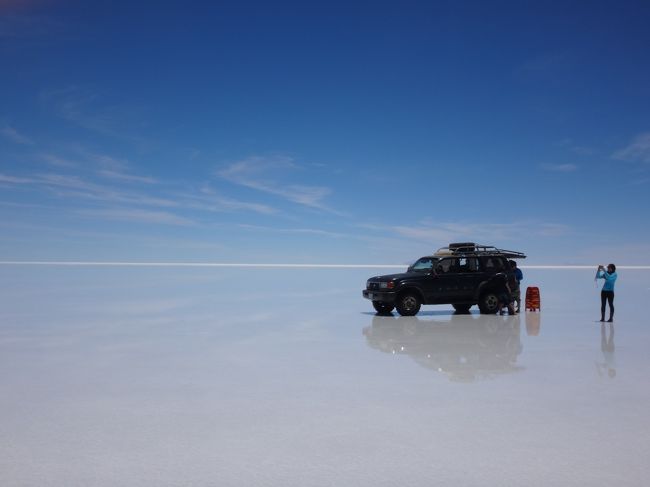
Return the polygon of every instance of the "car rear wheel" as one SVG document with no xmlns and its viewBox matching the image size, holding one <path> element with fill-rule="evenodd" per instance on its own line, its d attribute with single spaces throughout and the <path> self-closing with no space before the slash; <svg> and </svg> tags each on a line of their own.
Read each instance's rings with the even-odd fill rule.
<svg viewBox="0 0 650 487">
<path fill-rule="evenodd" d="M 481 296 L 479 302 L 479 309 L 482 314 L 493 314 L 497 313 L 498 309 L 499 300 L 497 294 L 491 291 L 488 291 Z"/>
<path fill-rule="evenodd" d="M 413 316 L 417 314 L 420 309 L 421 305 L 421 301 L 419 297 L 415 294 L 411 293 L 405 293 L 399 297 L 396 303 L 396 308 L 400 315 L 405 316 Z"/>
<path fill-rule="evenodd" d="M 394 305 L 380 302 L 373 301 L 373 306 L 375 310 L 376 310 L 378 314 L 387 314 L 392 312 L 394 308 Z"/>
<path fill-rule="evenodd" d="M 462 304 L 453 304 L 453 306 L 457 313 L 461 313 L 464 314 L 469 313 L 469 311 L 472 305 Z"/>
</svg>

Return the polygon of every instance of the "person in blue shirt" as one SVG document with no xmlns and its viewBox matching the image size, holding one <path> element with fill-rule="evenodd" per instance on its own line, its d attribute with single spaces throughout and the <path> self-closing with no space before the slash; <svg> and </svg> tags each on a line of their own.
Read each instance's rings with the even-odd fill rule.
<svg viewBox="0 0 650 487">
<path fill-rule="evenodd" d="M 597 271 L 596 278 L 605 280 L 601 293 L 601 322 L 605 322 L 606 301 L 609 305 L 610 314 L 609 317 L 608 322 L 613 322 L 614 311 L 614 307 L 613 303 L 614 299 L 614 286 L 617 279 L 616 268 L 615 264 L 608 264 L 606 272 L 604 266 L 600 265 Z"/>
<path fill-rule="evenodd" d="M 516 282 L 516 288 L 512 291 L 513 299 L 516 303 L 516 313 L 520 313 L 521 297 L 520 284 L 523 279 L 523 274 L 521 270 L 517 267 L 517 263 L 513 260 L 509 260 L 509 262 L 511 269 L 514 273 L 514 275 Z"/>
</svg>

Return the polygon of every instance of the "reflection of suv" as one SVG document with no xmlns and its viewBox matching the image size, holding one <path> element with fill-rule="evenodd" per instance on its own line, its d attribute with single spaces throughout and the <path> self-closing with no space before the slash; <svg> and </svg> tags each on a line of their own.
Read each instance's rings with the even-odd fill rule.
<svg viewBox="0 0 650 487">
<path fill-rule="evenodd" d="M 507 259 L 526 258 L 523 253 L 498 249 L 492 246 L 479 245 L 472 243 L 456 243 L 440 249 L 432 255 L 420 258 L 407 269 L 406 273 L 379 276 L 368 279 L 363 297 L 372 301 L 375 310 L 380 313 L 390 313 L 395 307 L 402 316 L 411 316 L 417 314 L 422 304 L 451 304 L 458 312 L 467 312 L 473 305 L 478 304 L 480 311 L 489 314 L 496 313 L 498 309 L 499 293 L 512 272 Z"/>
<path fill-rule="evenodd" d="M 522 353 L 523 347 L 520 337 L 520 316 L 503 317 L 491 315 L 480 316 L 454 313 L 449 318 L 431 319 L 427 318 L 422 320 L 418 317 L 373 316 L 371 325 L 362 330 L 370 347 L 392 355 L 406 355 L 425 368 L 446 374 L 450 380 L 458 382 L 470 382 L 519 371 L 524 368 L 517 365 L 518 356 Z M 540 316 L 537 312 L 530 316 Z"/>
</svg>

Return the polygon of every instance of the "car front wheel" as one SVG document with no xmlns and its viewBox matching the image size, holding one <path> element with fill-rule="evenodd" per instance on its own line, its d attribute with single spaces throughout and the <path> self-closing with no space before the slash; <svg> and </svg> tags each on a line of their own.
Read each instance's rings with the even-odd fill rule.
<svg viewBox="0 0 650 487">
<path fill-rule="evenodd" d="M 405 316 L 413 316 L 417 314 L 420 309 L 421 305 L 420 298 L 416 294 L 410 293 L 406 293 L 399 297 L 396 303 L 396 308 L 400 315 Z"/>
</svg>

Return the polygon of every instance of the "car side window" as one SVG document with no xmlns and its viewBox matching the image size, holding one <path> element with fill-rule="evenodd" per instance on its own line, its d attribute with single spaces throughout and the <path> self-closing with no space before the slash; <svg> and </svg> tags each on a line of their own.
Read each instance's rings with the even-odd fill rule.
<svg viewBox="0 0 650 487">
<path fill-rule="evenodd" d="M 433 262 L 431 258 L 421 258 L 413 264 L 412 269 L 413 271 L 420 272 L 427 272 L 431 270 L 433 265 Z"/>
<path fill-rule="evenodd" d="M 459 258 L 458 261 L 459 272 L 463 273 L 467 273 L 476 272 L 478 269 L 478 258 Z"/>
<path fill-rule="evenodd" d="M 458 267 L 457 265 L 458 259 L 441 259 L 438 263 L 435 270 L 437 274 L 445 274 L 449 273 L 458 272 Z"/>
<path fill-rule="evenodd" d="M 501 259 L 497 257 L 485 257 L 481 259 L 482 267 L 483 271 L 490 272 L 490 273 L 495 272 L 493 273 L 499 272 L 503 270 L 503 263 Z"/>
</svg>

